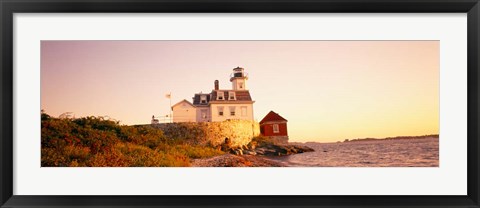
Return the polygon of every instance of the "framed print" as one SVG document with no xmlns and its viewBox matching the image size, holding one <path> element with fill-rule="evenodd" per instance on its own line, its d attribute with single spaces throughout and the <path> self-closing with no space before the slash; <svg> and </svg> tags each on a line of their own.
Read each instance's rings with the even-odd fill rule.
<svg viewBox="0 0 480 208">
<path fill-rule="evenodd" d="M 2 63 L 1 191 L 1 207 L 101 207 L 141 207 L 336 207 L 384 206 L 413 207 L 426 206 L 479 207 L 478 140 L 478 0 L 458 1 L 298 1 L 155 1 L 5 1 L 1 2 L 2 20 Z"/>
</svg>

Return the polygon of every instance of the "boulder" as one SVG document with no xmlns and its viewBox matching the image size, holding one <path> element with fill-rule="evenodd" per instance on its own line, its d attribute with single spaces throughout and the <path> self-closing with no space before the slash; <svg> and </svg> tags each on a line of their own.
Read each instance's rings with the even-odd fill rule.
<svg viewBox="0 0 480 208">
<path fill-rule="evenodd" d="M 258 154 L 254 151 L 248 150 L 246 150 L 242 152 L 246 155 L 256 155 Z"/>
<path fill-rule="evenodd" d="M 293 145 L 278 145 L 271 144 L 267 145 L 264 145 L 255 149 L 255 151 L 258 155 L 277 156 L 281 156 L 294 154 L 314 151 L 314 150 L 310 148 L 305 146 Z"/>
<path fill-rule="evenodd" d="M 243 155 L 243 151 L 240 149 L 233 149 L 230 151 L 232 154 L 239 155 Z"/>
</svg>

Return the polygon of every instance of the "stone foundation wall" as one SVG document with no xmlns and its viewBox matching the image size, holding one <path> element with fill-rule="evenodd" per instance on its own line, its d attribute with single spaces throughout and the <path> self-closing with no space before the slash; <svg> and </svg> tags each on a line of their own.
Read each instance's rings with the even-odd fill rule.
<svg viewBox="0 0 480 208">
<path fill-rule="evenodd" d="M 247 145 L 253 137 L 259 136 L 260 132 L 259 124 L 253 121 L 239 120 L 226 120 L 228 121 L 216 122 L 204 122 L 196 123 L 192 122 L 184 123 L 171 123 L 153 124 L 151 125 L 162 130 L 167 138 L 184 140 L 197 145 L 205 145 L 218 146 L 224 143 L 226 137 L 232 141 L 232 147 L 239 147 L 243 145 Z"/>
<path fill-rule="evenodd" d="M 288 136 L 269 136 L 269 137 L 273 142 L 275 144 L 288 144 L 288 138 L 289 140 Z"/>
</svg>

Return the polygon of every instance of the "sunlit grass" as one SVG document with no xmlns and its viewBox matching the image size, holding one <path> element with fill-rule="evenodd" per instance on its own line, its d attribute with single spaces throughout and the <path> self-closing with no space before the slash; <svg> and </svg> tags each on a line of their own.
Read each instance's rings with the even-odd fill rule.
<svg viewBox="0 0 480 208">
<path fill-rule="evenodd" d="M 161 130 L 148 126 L 123 126 L 116 122 L 95 117 L 88 117 L 76 119 L 64 119 L 52 118 L 46 114 L 42 113 L 41 163 L 43 167 L 179 167 L 190 166 L 191 159 L 211 157 L 225 153 L 215 148 L 188 144 L 183 141 L 178 139 L 166 138 Z"/>
</svg>

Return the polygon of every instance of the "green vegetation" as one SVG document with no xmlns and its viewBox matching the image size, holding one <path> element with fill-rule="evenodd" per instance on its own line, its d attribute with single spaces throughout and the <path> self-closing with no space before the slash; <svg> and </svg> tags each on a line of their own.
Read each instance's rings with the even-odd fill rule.
<svg viewBox="0 0 480 208">
<path fill-rule="evenodd" d="M 41 119 L 41 163 L 42 167 L 141 167 L 179 167 L 190 166 L 190 159 L 213 157 L 212 156 L 224 154 L 225 153 L 215 148 L 204 146 L 187 144 L 184 140 L 172 138 L 166 138 L 161 130 L 148 126 L 129 126 L 121 125 L 117 122 L 104 119 L 100 117 L 88 117 L 76 119 L 64 119 L 54 118 L 42 112 Z"/>
<path fill-rule="evenodd" d="M 261 136 L 259 136 L 252 138 L 252 140 L 248 145 L 248 146 L 259 147 L 263 146 L 274 145 L 274 142 L 268 137 L 260 135 Z"/>
</svg>

